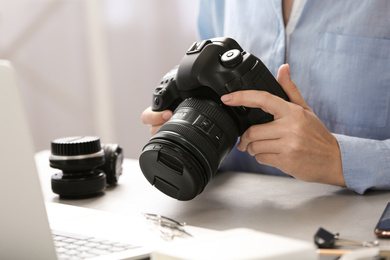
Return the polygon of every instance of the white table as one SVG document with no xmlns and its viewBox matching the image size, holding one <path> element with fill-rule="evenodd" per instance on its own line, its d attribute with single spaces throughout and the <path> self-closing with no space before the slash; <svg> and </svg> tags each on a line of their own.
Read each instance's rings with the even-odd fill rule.
<svg viewBox="0 0 390 260">
<path fill-rule="evenodd" d="M 327 185 L 303 182 L 292 178 L 271 176 L 257 174 L 229 172 L 215 176 L 207 186 L 204 192 L 191 201 L 177 201 L 165 195 L 150 185 L 143 175 L 136 160 L 128 159 L 124 160 L 124 171 L 119 180 L 119 185 L 107 189 L 104 195 L 92 198 L 77 200 L 69 200 L 61 199 L 51 191 L 50 180 L 52 174 L 58 171 L 49 167 L 48 157 L 49 151 L 43 151 L 36 155 L 37 165 L 46 201 L 56 202 L 119 213 L 131 216 L 140 212 L 147 212 L 161 214 L 187 223 L 194 226 L 218 230 L 223 230 L 240 227 L 252 228 L 261 231 L 309 241 L 313 241 L 313 237 L 318 228 L 322 227 L 334 233 L 340 233 L 341 237 L 359 240 L 375 240 L 374 228 L 385 206 L 390 200 L 390 192 L 380 191 L 372 191 L 363 196 L 343 188 Z M 381 245 L 390 245 L 390 240 L 382 240 Z"/>
</svg>

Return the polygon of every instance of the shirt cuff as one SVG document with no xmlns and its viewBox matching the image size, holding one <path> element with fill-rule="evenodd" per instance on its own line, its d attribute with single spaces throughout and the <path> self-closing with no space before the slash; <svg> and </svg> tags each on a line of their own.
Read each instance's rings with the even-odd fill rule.
<svg viewBox="0 0 390 260">
<path fill-rule="evenodd" d="M 340 146 L 342 161 L 344 177 L 347 188 L 351 189 L 359 194 L 364 194 L 367 190 L 372 189 L 380 190 L 382 189 L 386 190 L 390 189 L 390 164 L 389 159 L 390 153 L 389 144 L 385 141 L 381 141 L 361 138 L 342 135 L 334 134 L 338 141 Z"/>
</svg>

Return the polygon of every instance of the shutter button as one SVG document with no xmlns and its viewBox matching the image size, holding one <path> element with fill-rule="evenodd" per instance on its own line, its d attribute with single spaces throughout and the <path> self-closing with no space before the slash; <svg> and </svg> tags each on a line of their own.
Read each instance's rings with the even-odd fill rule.
<svg viewBox="0 0 390 260">
<path fill-rule="evenodd" d="M 221 62 L 224 67 L 230 68 L 238 65 L 242 62 L 243 58 L 241 54 L 241 51 L 237 49 L 233 49 L 224 53 L 221 58 Z"/>
</svg>

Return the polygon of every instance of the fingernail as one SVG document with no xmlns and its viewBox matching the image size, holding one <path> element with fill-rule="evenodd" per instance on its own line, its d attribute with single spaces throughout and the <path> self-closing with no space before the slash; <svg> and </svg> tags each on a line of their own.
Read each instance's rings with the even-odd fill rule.
<svg viewBox="0 0 390 260">
<path fill-rule="evenodd" d="M 169 120 L 171 117 L 172 116 L 172 112 L 170 111 L 166 111 L 168 112 L 164 112 L 162 116 L 164 120 Z"/>
<path fill-rule="evenodd" d="M 232 95 L 231 94 L 227 94 L 225 96 L 224 94 L 221 98 L 221 101 L 225 103 L 230 102 L 232 99 Z"/>
<path fill-rule="evenodd" d="M 290 67 L 288 63 L 285 63 L 285 65 L 287 68 L 288 73 L 290 76 Z"/>
</svg>

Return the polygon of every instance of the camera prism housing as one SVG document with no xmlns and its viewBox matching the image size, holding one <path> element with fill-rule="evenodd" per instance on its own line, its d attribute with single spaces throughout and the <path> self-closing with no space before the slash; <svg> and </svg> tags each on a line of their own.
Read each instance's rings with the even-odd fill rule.
<svg viewBox="0 0 390 260">
<path fill-rule="evenodd" d="M 244 51 L 236 41 L 230 38 L 215 38 L 194 43 L 186 53 L 179 65 L 167 73 L 153 93 L 152 111 L 163 111 L 168 109 L 174 111 L 172 118 L 162 126 L 144 147 L 139 160 L 141 169 L 147 180 L 158 189 L 169 196 L 181 200 L 191 200 L 203 191 L 207 184 L 215 174 L 224 158 L 230 153 L 237 140 L 250 126 L 269 122 L 273 120 L 273 116 L 259 108 L 237 107 L 226 106 L 220 101 L 221 96 L 233 92 L 243 90 L 257 90 L 266 91 L 288 101 L 287 96 L 276 80 L 259 58 Z"/>
</svg>

